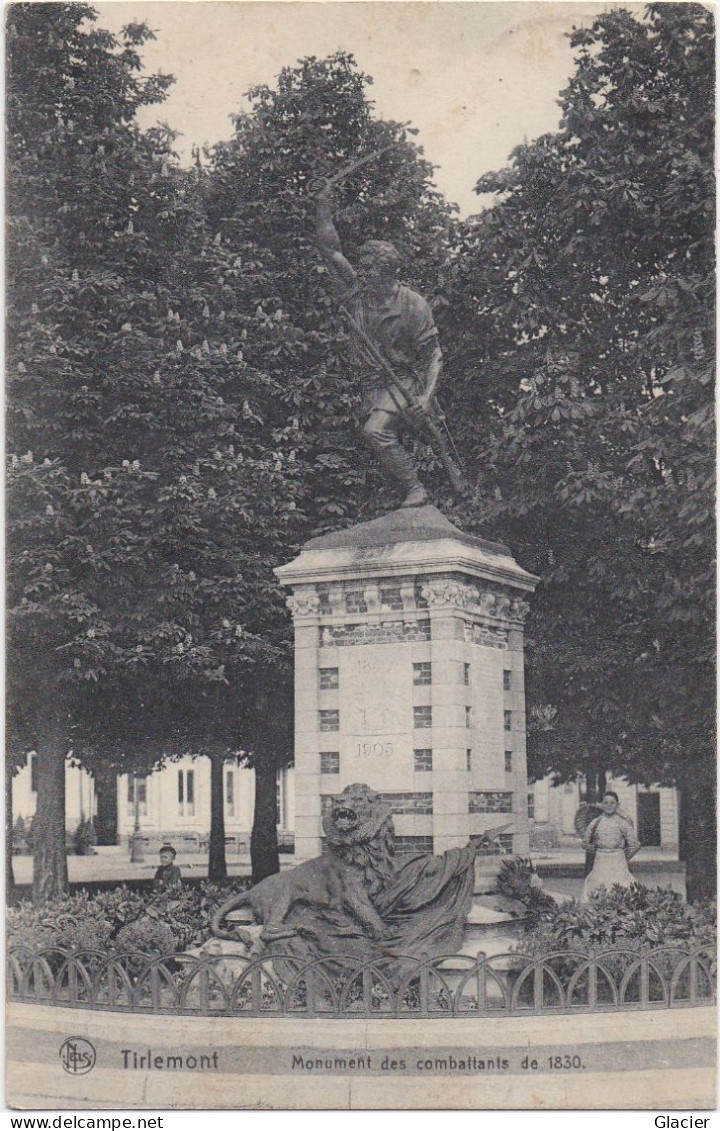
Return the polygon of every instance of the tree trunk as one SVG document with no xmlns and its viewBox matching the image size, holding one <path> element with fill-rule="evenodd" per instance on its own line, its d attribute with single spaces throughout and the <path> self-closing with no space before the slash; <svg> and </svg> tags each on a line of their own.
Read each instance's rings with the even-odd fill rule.
<svg viewBox="0 0 720 1131">
<path fill-rule="evenodd" d="M 12 791 L 13 772 L 11 764 L 6 758 L 5 769 L 5 824 L 6 846 L 6 870 L 5 875 L 6 901 L 7 905 L 13 905 L 17 899 L 17 891 L 15 885 L 12 854 L 13 846 L 13 830 Z"/>
<path fill-rule="evenodd" d="M 227 878 L 225 839 L 223 777 L 224 759 L 223 755 L 209 754 L 211 765 L 211 816 L 209 844 L 208 878 L 212 881 L 220 881 Z"/>
<path fill-rule="evenodd" d="M 65 761 L 66 749 L 64 741 L 55 740 L 38 751 L 38 778 L 37 809 L 33 825 L 34 855 L 33 901 L 37 906 L 68 891 L 68 875 L 65 839 Z"/>
<path fill-rule="evenodd" d="M 599 800 L 599 775 L 597 771 L 588 771 L 586 775 L 586 782 L 585 799 L 588 804 L 595 803 Z M 586 849 L 585 853 L 584 870 L 584 877 L 587 877 L 593 869 L 596 854 L 594 849 Z"/>
<path fill-rule="evenodd" d="M 691 901 L 715 899 L 717 878 L 716 864 L 716 802 L 714 781 L 700 772 L 694 779 L 689 777 L 679 784 L 680 822 L 680 858 L 686 865 L 687 898 Z"/>
<path fill-rule="evenodd" d="M 279 872 L 279 857 L 277 835 L 277 767 L 274 760 L 260 756 L 255 762 L 255 796 L 254 815 L 251 844 L 252 882 L 256 884 L 268 876 Z"/>
<path fill-rule="evenodd" d="M 117 772 L 113 767 L 99 766 L 94 772 L 95 791 L 97 804 L 97 810 L 94 823 L 97 837 L 97 845 L 114 846 L 118 844 Z"/>
<path fill-rule="evenodd" d="M 589 803 L 593 803 L 597 801 L 598 789 L 598 775 L 596 771 L 588 771 L 586 774 L 586 787 L 585 791 L 586 801 Z"/>
</svg>

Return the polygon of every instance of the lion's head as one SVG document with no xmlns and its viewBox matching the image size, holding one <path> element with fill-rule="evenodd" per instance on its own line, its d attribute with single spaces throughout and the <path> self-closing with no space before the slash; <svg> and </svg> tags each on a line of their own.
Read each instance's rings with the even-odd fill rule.
<svg viewBox="0 0 720 1131">
<path fill-rule="evenodd" d="M 390 806 L 381 796 L 363 783 L 353 783 L 332 799 L 331 805 L 324 815 L 323 824 L 328 849 L 333 854 L 364 868 L 369 887 L 375 890 L 386 883 L 392 874 L 395 849 L 395 830 Z"/>
<path fill-rule="evenodd" d="M 364 842 L 374 839 L 382 825 L 388 820 L 392 825 L 391 809 L 381 796 L 365 784 L 356 783 L 346 787 L 338 796 L 332 799 L 331 805 L 323 817 L 323 827 L 329 843 L 333 845 L 342 846 Z"/>
</svg>

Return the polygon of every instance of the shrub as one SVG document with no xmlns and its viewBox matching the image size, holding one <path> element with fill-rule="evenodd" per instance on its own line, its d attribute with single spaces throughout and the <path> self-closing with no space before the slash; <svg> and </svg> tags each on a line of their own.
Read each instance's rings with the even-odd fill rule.
<svg viewBox="0 0 720 1131">
<path fill-rule="evenodd" d="M 23 855 L 31 854 L 34 846 L 34 833 L 33 829 L 34 817 L 26 819 L 19 815 L 13 824 L 12 841 L 12 849 L 13 853 Z"/>
<path fill-rule="evenodd" d="M 210 922 L 215 909 L 230 893 L 227 887 L 206 882 L 198 887 L 180 889 L 165 893 L 133 892 L 123 886 L 91 895 L 86 891 L 49 902 L 39 908 L 25 902 L 7 910 L 8 947 L 26 947 L 33 950 L 56 947 L 71 951 L 98 949 L 109 953 L 121 946 L 127 950 L 127 940 L 133 936 L 126 928 L 148 916 L 159 928 L 153 932 L 148 927 L 135 938 L 160 939 L 159 927 L 171 931 L 173 939 L 170 949 L 179 951 L 201 945 L 211 937 Z M 248 881 L 240 880 L 231 884 L 234 891 L 246 885 Z"/>
<path fill-rule="evenodd" d="M 598 892 L 585 904 L 574 900 L 550 908 L 541 921 L 527 932 L 518 949 L 524 953 L 538 957 L 554 951 L 568 951 L 576 954 L 591 955 L 614 946 L 623 946 L 635 950 L 647 947 L 702 945 L 714 946 L 716 937 L 716 910 L 714 904 L 688 904 L 679 894 L 668 889 L 649 889 L 641 886 L 631 889 L 616 887 L 609 892 Z"/>
<path fill-rule="evenodd" d="M 120 953 L 137 952 L 152 957 L 174 953 L 176 949 L 176 938 L 174 932 L 167 923 L 149 915 L 143 915 L 137 920 L 124 926 L 118 933 L 115 939 L 115 949 Z"/>
<path fill-rule="evenodd" d="M 514 857 L 503 859 L 498 873 L 497 884 L 498 893 L 506 898 L 523 904 L 526 910 L 526 925 L 531 928 L 547 913 L 556 906 L 555 901 L 543 891 L 542 882 L 530 858 Z"/>
<path fill-rule="evenodd" d="M 95 846 L 97 842 L 97 838 L 93 824 L 91 820 L 84 819 L 80 821 L 73 834 L 72 841 L 72 847 L 76 855 L 82 856 L 93 855 Z"/>
<path fill-rule="evenodd" d="M 31 829 L 32 819 L 26 822 L 22 816 L 18 816 L 13 825 L 12 836 L 12 853 L 24 855 L 31 851 Z"/>
<path fill-rule="evenodd" d="M 534 889 L 539 885 L 539 878 L 530 858 L 516 857 L 502 859 L 497 879 L 497 886 L 499 893 L 511 899 L 519 900 L 524 903 L 528 902 Z"/>
<path fill-rule="evenodd" d="M 210 926 L 213 913 L 219 904 L 229 896 L 228 889 L 207 881 L 197 887 L 184 887 L 154 894 L 148 905 L 149 912 L 158 920 L 171 924 L 176 941 L 176 949 L 181 952 L 191 947 L 200 946 L 212 937 Z"/>
<path fill-rule="evenodd" d="M 141 895 L 122 887 L 109 891 L 92 895 L 84 890 L 76 894 L 53 900 L 39 907 L 26 902 L 7 910 L 8 946 L 36 949 L 47 947 L 58 947 L 71 951 L 87 949 L 110 950 L 115 935 L 127 923 L 139 918 L 145 907 L 145 901 Z"/>
<path fill-rule="evenodd" d="M 516 949 L 517 955 L 511 967 L 516 973 L 526 965 L 526 956 L 537 959 L 559 951 L 559 956 L 548 959 L 548 965 L 566 987 L 584 959 L 617 948 L 619 952 L 603 959 L 602 964 L 617 987 L 639 953 L 646 948 L 705 946 L 715 947 L 715 910 L 713 905 L 690 905 L 678 894 L 669 890 L 644 888 L 626 889 L 616 886 L 610 893 L 598 892 L 585 904 L 572 900 L 545 913 L 543 919 L 529 930 Z M 677 968 L 678 956 L 671 948 L 653 958 L 653 963 L 664 977 L 670 977 Z M 603 977 L 599 979 L 598 991 L 600 1000 L 610 1002 L 612 997 Z M 576 986 L 575 992 L 581 995 L 588 992 L 588 976 L 586 971 Z M 663 996 L 655 973 L 651 977 L 651 991 L 659 1001 Z M 526 994 L 532 993 L 532 983 L 527 981 Z M 635 981 L 634 994 L 639 993 L 639 982 Z"/>
<path fill-rule="evenodd" d="M 558 847 L 559 839 L 557 828 L 553 825 L 547 824 L 536 824 L 531 828 L 530 835 L 530 846 L 531 850 L 541 851 L 550 851 Z"/>
</svg>

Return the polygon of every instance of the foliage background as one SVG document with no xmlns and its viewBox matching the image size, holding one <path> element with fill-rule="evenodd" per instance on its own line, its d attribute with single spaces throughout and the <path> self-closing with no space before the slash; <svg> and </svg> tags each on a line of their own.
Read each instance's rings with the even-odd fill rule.
<svg viewBox="0 0 720 1131">
<path fill-rule="evenodd" d="M 359 389 L 345 362 L 345 340 L 312 239 L 312 191 L 319 174 L 393 141 L 394 150 L 344 183 L 337 199 L 338 227 L 350 256 L 361 238 L 393 238 L 404 254 L 404 277 L 433 299 L 446 355 L 444 402 L 475 491 L 465 505 L 453 505 L 431 452 L 417 453 L 435 500 L 461 527 L 509 542 L 522 565 L 543 577 L 527 630 L 530 770 L 564 779 L 609 773 L 680 788 L 682 850 L 692 891 L 714 890 L 713 249 L 713 28 L 711 12 L 697 4 L 650 5 L 642 19 L 616 9 L 573 35 L 577 67 L 562 97 L 561 129 L 515 151 L 508 166 L 477 183 L 497 203 L 478 217 L 460 222 L 437 191 L 410 124 L 377 119 L 369 95 L 372 81 L 346 52 L 286 67 L 274 86 L 251 90 L 231 137 L 182 170 L 174 156 L 172 130 L 137 128 L 136 109 L 161 102 L 172 80 L 142 70 L 143 25 L 129 25 L 117 39 L 96 27 L 92 10 L 83 4 L 16 4 L 8 12 L 8 515 L 9 775 L 32 747 L 39 751 L 38 819 L 34 830 L 35 897 L 43 901 L 66 886 L 63 764 L 68 748 L 92 773 L 145 771 L 183 752 L 242 757 L 256 768 L 258 788 L 252 860 L 256 879 L 277 868 L 274 789 L 276 769 L 292 756 L 290 625 L 271 571 L 313 534 L 373 517 L 393 503 L 357 440 Z M 213 843 L 223 845 L 221 805 L 214 810 Z"/>
</svg>

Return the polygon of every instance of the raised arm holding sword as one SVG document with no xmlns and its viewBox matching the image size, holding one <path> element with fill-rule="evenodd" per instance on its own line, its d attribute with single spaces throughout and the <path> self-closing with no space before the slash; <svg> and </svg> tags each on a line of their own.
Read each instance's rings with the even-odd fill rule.
<svg viewBox="0 0 720 1131">
<path fill-rule="evenodd" d="M 404 426 L 409 426 L 434 444 L 456 492 L 463 493 L 466 489 L 462 474 L 453 460 L 433 410 L 434 395 L 442 370 L 442 354 L 431 309 L 423 297 L 398 281 L 401 258 L 392 243 L 372 239 L 361 246 L 357 268 L 346 259 L 332 218 L 334 183 L 378 155 L 376 151 L 329 179 L 317 194 L 316 232 L 319 249 L 329 270 L 351 335 L 351 364 L 364 367 L 368 373 L 363 408 L 368 414 L 363 435 L 386 475 L 403 493 L 402 507 L 423 506 L 429 498 L 411 458 L 398 439 Z"/>
</svg>

